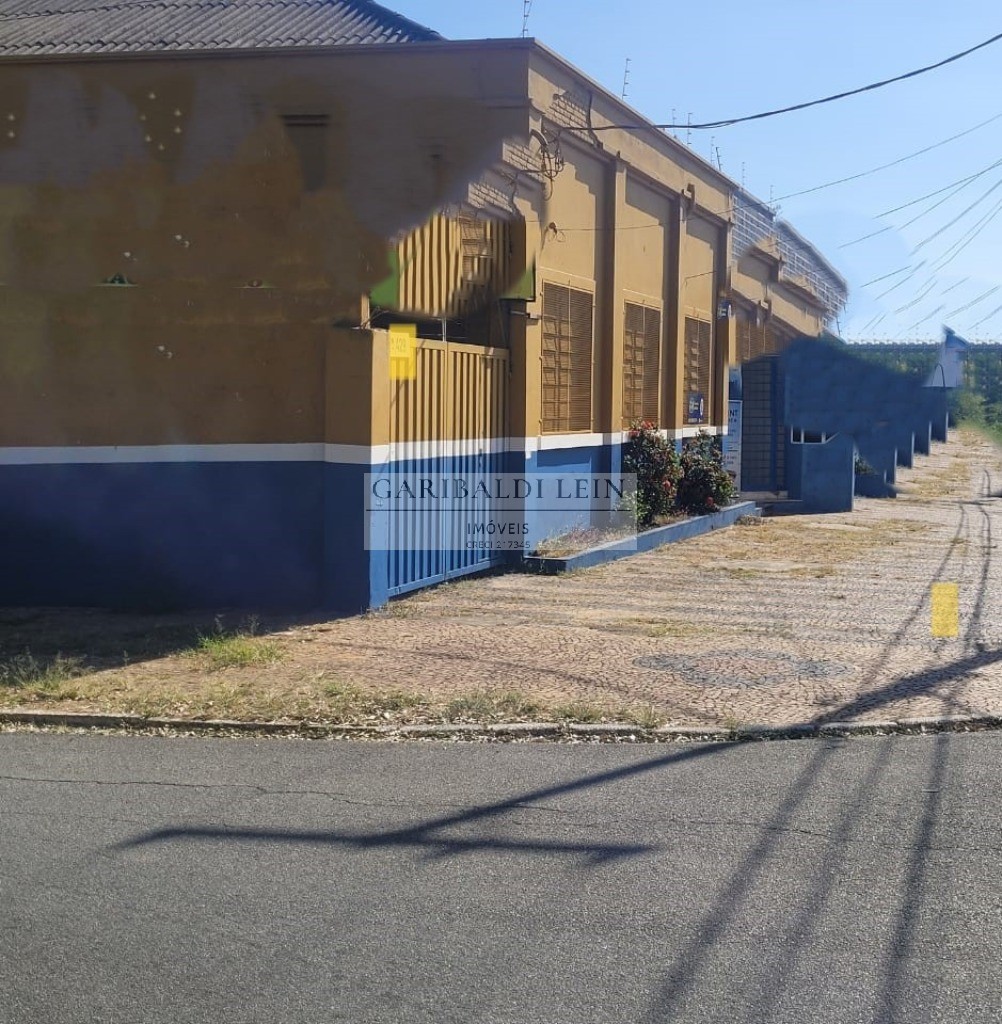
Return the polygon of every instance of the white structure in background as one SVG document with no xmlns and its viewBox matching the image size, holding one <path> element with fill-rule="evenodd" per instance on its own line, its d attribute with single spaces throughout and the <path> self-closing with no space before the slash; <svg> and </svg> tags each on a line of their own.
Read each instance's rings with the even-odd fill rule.
<svg viewBox="0 0 1002 1024">
<path fill-rule="evenodd" d="M 947 327 L 944 327 L 944 340 L 941 347 L 937 363 L 925 384 L 926 387 L 952 388 L 962 387 L 963 382 L 963 362 L 969 343 Z"/>
<path fill-rule="evenodd" d="M 727 431 L 722 439 L 723 457 L 723 467 L 729 474 L 734 482 L 735 490 L 739 492 L 741 488 L 742 390 L 741 366 L 729 366 L 729 391 Z"/>
</svg>

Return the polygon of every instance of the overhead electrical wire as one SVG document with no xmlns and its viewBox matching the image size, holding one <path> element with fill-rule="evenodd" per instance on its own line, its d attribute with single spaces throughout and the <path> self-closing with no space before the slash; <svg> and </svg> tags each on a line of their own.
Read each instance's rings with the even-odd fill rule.
<svg viewBox="0 0 1002 1024">
<path fill-rule="evenodd" d="M 902 205 L 890 211 L 876 215 L 881 217 L 908 207 L 943 192 L 952 189 L 948 194 L 909 220 L 898 226 L 889 225 L 839 245 L 838 249 L 843 249 L 880 235 L 891 230 L 901 230 L 910 226 L 955 196 L 970 184 L 989 171 L 1002 165 L 1002 158 L 988 167 L 977 173 L 918 199 Z"/>
<path fill-rule="evenodd" d="M 999 291 L 1002 285 L 996 285 L 968 303 L 949 312 L 946 317 L 952 317 L 964 312 L 983 301 L 987 298 Z"/>
<path fill-rule="evenodd" d="M 920 261 L 907 276 L 897 283 L 874 297 L 875 300 L 880 299 L 889 294 L 906 283 L 917 274 L 920 269 L 926 265 L 926 261 Z"/>
<path fill-rule="evenodd" d="M 935 286 L 937 278 L 933 277 L 927 284 L 922 292 L 914 299 L 893 311 L 894 316 L 899 314 L 915 306 L 931 292 Z"/>
<path fill-rule="evenodd" d="M 1002 177 L 998 181 L 950 221 L 922 240 L 910 251 L 912 255 L 916 254 L 919 250 L 949 229 L 969 213 L 995 191 L 1002 186 Z"/>
<path fill-rule="evenodd" d="M 875 219 L 893 214 L 925 200 L 933 197 L 956 186 L 972 182 L 1002 164 L 1002 159 L 994 162 L 976 173 L 960 179 L 915 199 L 875 215 Z"/>
<path fill-rule="evenodd" d="M 999 201 L 944 253 L 934 261 L 930 268 L 934 271 L 933 277 L 921 286 L 918 294 L 909 302 L 894 310 L 892 315 L 897 315 L 918 304 L 932 291 L 939 274 L 965 248 L 975 239 L 1002 210 L 1002 198 Z M 991 289 L 955 310 L 951 311 L 947 316 L 954 316 L 976 305 L 996 292 L 1002 285 Z M 923 261 L 905 278 L 880 294 L 876 298 L 882 298 L 913 277 L 926 261 Z M 967 281 L 969 276 L 953 284 L 941 294 L 951 291 Z M 933 316 L 938 310 L 928 316 Z"/>
<path fill-rule="evenodd" d="M 980 320 L 971 325 L 972 329 L 980 326 L 984 323 L 991 319 L 999 313 L 1002 312 L 1002 305 L 999 305 L 988 314 Z"/>
<path fill-rule="evenodd" d="M 936 62 L 893 77 L 810 101 L 799 103 L 754 114 L 700 123 L 674 123 L 650 125 L 644 124 L 615 124 L 572 129 L 589 132 L 617 129 L 645 129 L 654 128 L 663 130 L 678 129 L 703 130 L 715 129 L 767 118 L 817 106 L 882 88 L 892 84 L 922 75 L 955 62 L 1002 40 L 1001 32 L 973 46 Z"/>
<path fill-rule="evenodd" d="M 1002 112 L 988 119 L 977 124 L 970 128 L 885 164 L 813 187 L 777 197 L 773 202 L 779 202 L 784 200 L 809 194 L 845 183 L 851 182 L 899 165 L 972 133 L 1002 118 Z"/>
<path fill-rule="evenodd" d="M 910 265 L 904 267 L 873 279 L 860 285 L 860 287 L 866 287 L 905 272 L 911 269 Z"/>
<path fill-rule="evenodd" d="M 900 226 L 889 225 L 843 244 L 837 248 L 843 249 L 893 230 L 902 230 L 911 225 L 955 196 L 966 186 L 968 182 L 957 187 L 947 195 Z"/>
<path fill-rule="evenodd" d="M 998 214 L 1002 209 L 1002 200 L 999 200 L 992 209 L 970 228 L 968 233 L 956 242 L 934 262 L 933 269 L 939 270 L 946 266 L 978 236 Z"/>
<path fill-rule="evenodd" d="M 923 318 L 906 328 L 906 332 L 911 331 L 922 325 L 935 317 L 938 313 L 944 309 L 946 304 L 942 304 Z"/>
</svg>

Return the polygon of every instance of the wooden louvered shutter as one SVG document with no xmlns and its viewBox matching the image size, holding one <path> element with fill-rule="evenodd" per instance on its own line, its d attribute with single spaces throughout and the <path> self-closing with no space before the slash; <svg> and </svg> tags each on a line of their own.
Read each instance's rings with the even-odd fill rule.
<svg viewBox="0 0 1002 1024">
<path fill-rule="evenodd" d="M 560 432 L 569 418 L 569 411 L 565 383 L 569 378 L 569 345 L 567 334 L 569 328 L 568 319 L 569 289 L 547 283 L 543 286 L 542 319 L 542 431 L 550 433 Z"/>
<path fill-rule="evenodd" d="M 661 316 L 659 310 L 628 302 L 625 309 L 623 385 L 623 423 L 625 427 L 638 420 L 658 421 L 660 357 Z"/>
<path fill-rule="evenodd" d="M 751 325 L 749 321 L 740 317 L 736 322 L 737 338 L 737 347 L 739 363 L 744 363 L 749 361 L 753 358 L 751 346 L 752 341 L 751 336 Z"/>
<path fill-rule="evenodd" d="M 770 332 L 764 327 L 757 324 L 750 324 L 749 328 L 751 336 L 751 346 L 752 358 L 757 358 L 769 354 L 771 343 L 769 337 Z"/>
<path fill-rule="evenodd" d="M 643 419 L 643 360 L 644 350 L 643 341 L 644 311 L 642 306 L 627 302 L 625 312 L 623 368 L 623 426 L 630 426 L 633 422 Z"/>
<path fill-rule="evenodd" d="M 684 367 L 685 395 L 685 423 L 708 422 L 710 416 L 711 394 L 712 336 L 712 326 L 709 322 L 685 317 L 685 344 Z M 702 397 L 702 418 L 698 410 L 698 400 Z"/>
<path fill-rule="evenodd" d="M 591 429 L 593 302 L 591 293 L 548 283 L 543 286 L 542 319 L 542 430 L 548 433 Z"/>
<path fill-rule="evenodd" d="M 644 324 L 644 363 L 643 386 L 643 418 L 655 422 L 659 421 L 661 330 L 661 310 L 646 307 L 645 311 Z"/>
<path fill-rule="evenodd" d="M 570 294 L 569 306 L 571 351 L 570 394 L 570 421 L 568 429 L 572 431 L 586 431 L 592 428 L 592 373 L 593 351 L 593 297 L 589 292 L 569 288 Z"/>
<path fill-rule="evenodd" d="M 754 320 L 739 318 L 737 322 L 738 354 L 742 363 L 773 353 L 775 349 L 773 334 L 769 327 L 757 324 Z"/>
</svg>

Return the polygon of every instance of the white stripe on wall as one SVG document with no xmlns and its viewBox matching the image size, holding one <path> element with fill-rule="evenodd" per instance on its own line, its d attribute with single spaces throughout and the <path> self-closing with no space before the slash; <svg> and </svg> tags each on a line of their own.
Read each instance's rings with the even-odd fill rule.
<svg viewBox="0 0 1002 1024">
<path fill-rule="evenodd" d="M 153 463 L 192 462 L 314 462 L 324 459 L 324 445 L 313 443 L 297 444 L 212 444 L 188 445 L 104 446 L 0 447 L 0 465 Z"/>
<path fill-rule="evenodd" d="M 382 465 L 390 462 L 433 457 L 440 458 L 480 454 L 496 454 L 503 451 L 522 452 L 528 457 L 537 452 L 599 447 L 626 442 L 628 433 L 622 431 L 610 433 L 577 433 L 526 438 L 497 438 L 484 441 L 472 440 L 404 442 L 371 446 L 315 443 L 266 444 L 203 444 L 185 445 L 0 447 L 0 466 L 236 462 L 321 462 L 352 465 Z M 673 438 L 695 436 L 700 428 L 687 427 L 661 432 L 664 436 Z M 708 427 L 703 429 L 712 434 L 725 434 L 726 428 Z"/>
</svg>

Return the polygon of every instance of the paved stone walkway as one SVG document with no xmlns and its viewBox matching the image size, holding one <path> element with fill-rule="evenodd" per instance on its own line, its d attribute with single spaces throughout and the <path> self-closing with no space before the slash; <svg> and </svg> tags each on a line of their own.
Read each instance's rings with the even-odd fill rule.
<svg viewBox="0 0 1002 1024">
<path fill-rule="evenodd" d="M 859 499 L 854 513 L 762 520 L 563 577 L 510 575 L 461 581 L 395 602 L 378 614 L 294 630 L 303 641 L 320 632 L 316 665 L 361 687 L 410 689 L 445 697 L 474 690 L 515 691 L 553 703 L 589 702 L 617 710 L 647 707 L 676 724 L 780 724 L 848 719 L 883 720 L 911 716 L 1002 712 L 1002 561 L 996 554 L 1002 528 L 1002 452 L 985 441 L 956 437 L 898 475 L 902 492 L 896 500 Z M 932 582 L 956 582 L 960 586 L 961 636 L 943 640 L 931 635 L 929 593 Z"/>
</svg>

